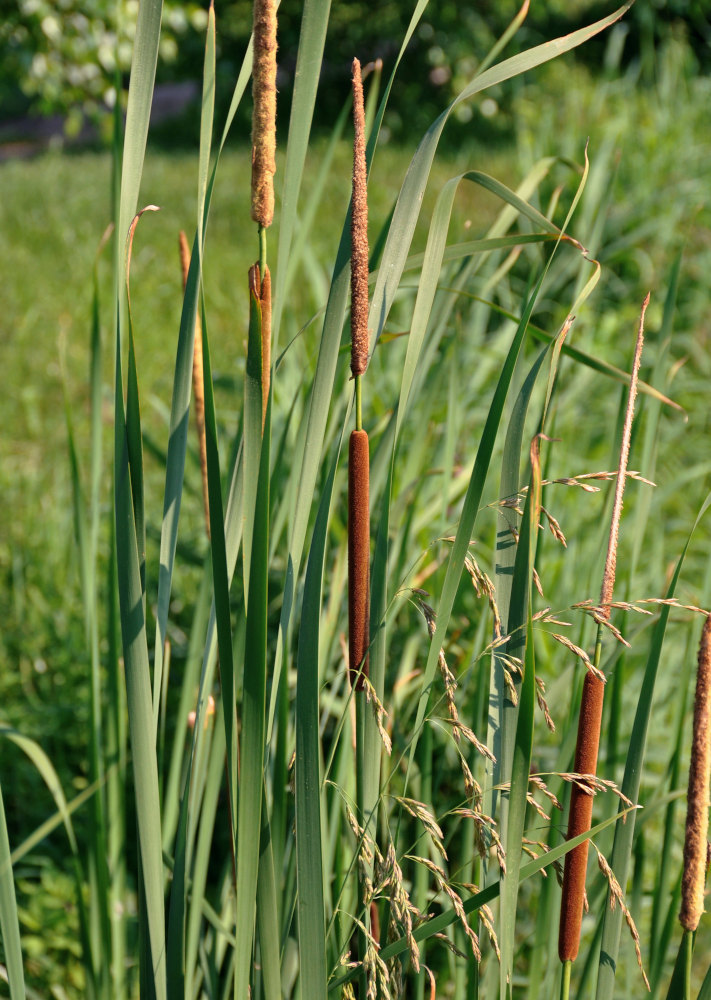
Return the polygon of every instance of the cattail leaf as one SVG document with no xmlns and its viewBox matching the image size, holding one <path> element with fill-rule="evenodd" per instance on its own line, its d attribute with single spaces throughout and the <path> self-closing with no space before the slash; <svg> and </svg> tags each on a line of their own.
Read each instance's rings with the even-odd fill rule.
<svg viewBox="0 0 711 1000">
<path fill-rule="evenodd" d="M 662 605 L 659 618 L 652 635 L 648 657 L 636 710 L 621 789 L 622 793 L 633 802 L 638 800 L 642 766 L 645 754 L 647 733 L 651 715 L 652 701 L 670 609 L 669 605 Z M 614 994 L 616 965 L 621 931 L 621 913 L 618 907 L 615 911 L 606 910 L 602 937 L 597 990 L 596 997 L 600 1000 L 609 1000 Z M 632 851 L 635 824 L 632 816 L 627 822 L 616 829 L 612 852 L 609 862 L 621 886 L 626 886 Z M 690 542 L 696 528 L 711 504 L 711 493 L 702 505 L 678 561 L 666 595 L 669 600 L 673 597 Z"/>
<path fill-rule="evenodd" d="M 536 693 L 531 597 L 531 590 L 536 550 L 541 498 L 541 477 L 539 451 L 540 438 L 536 436 L 530 447 L 531 475 L 513 569 L 513 582 L 507 631 L 512 637 L 506 648 L 510 655 L 520 656 L 524 666 L 517 707 L 504 698 L 503 737 L 501 744 L 501 779 L 510 785 L 505 810 L 502 802 L 501 825 L 505 832 L 504 848 L 506 857 L 506 870 L 502 878 L 500 922 L 500 996 L 508 996 L 512 987 L 514 941 L 521 851 L 527 804 L 528 785 L 533 741 L 533 730 Z M 507 718 L 506 707 L 511 710 Z"/>
<path fill-rule="evenodd" d="M 240 781 L 238 810 L 237 879 L 239 890 L 237 897 L 235 969 L 235 996 L 246 996 L 250 977 L 254 929 L 258 869 L 259 865 L 265 735 L 265 712 L 267 652 L 268 545 L 271 400 L 261 444 L 255 504 L 246 621 L 244 662 L 249 668 L 244 670 L 240 746 Z M 261 388 L 255 413 L 261 431 Z M 261 365 L 256 380 L 260 387 Z"/>
<path fill-rule="evenodd" d="M 667 994 L 667 1000 L 691 1000 L 692 996 L 691 989 L 691 969 L 695 934 L 684 929 Z"/>
<path fill-rule="evenodd" d="M 120 354 L 120 325 L 117 329 L 116 358 L 114 469 L 117 568 L 118 590 L 130 735 L 131 740 L 141 864 L 148 932 L 144 937 L 140 957 L 144 975 L 153 977 L 156 1000 L 166 1000 L 166 971 L 163 875 L 160 823 L 160 803 L 144 604 L 129 463 L 128 434 L 123 399 Z"/>
<path fill-rule="evenodd" d="M 330 10 L 331 0 L 305 0 L 303 6 L 287 144 L 281 204 L 278 249 L 279 266 L 276 272 L 272 329 L 274 350 L 276 355 L 281 316 L 285 303 L 288 270 L 292 265 L 292 245 L 296 228 L 300 193 L 322 61 Z"/>
<path fill-rule="evenodd" d="M 124 242 L 128 236 L 129 226 L 136 213 L 148 131 L 158 53 L 163 0 L 144 0 L 139 6 L 131 66 L 123 150 L 119 218 L 117 238 L 121 256 L 120 271 L 124 273 L 126 249 Z"/>
<path fill-rule="evenodd" d="M 496 603 L 506 633 L 515 637 L 508 646 L 520 647 L 522 636 L 520 630 L 523 624 L 520 613 L 527 603 L 519 604 L 517 616 L 510 613 L 515 564 L 518 551 L 511 528 L 518 530 L 518 517 L 514 511 L 501 508 L 498 518 L 495 579 Z M 486 795 L 486 809 L 489 815 L 494 815 L 498 795 L 497 786 L 508 780 L 508 768 L 511 758 L 512 745 L 504 752 L 502 746 L 507 697 L 504 679 L 504 664 L 496 650 L 492 655 L 489 700 L 487 745 L 492 749 L 496 762 L 487 764 L 487 772 L 491 777 Z M 520 487 L 520 466 L 524 427 L 531 396 L 547 352 L 546 348 L 539 353 L 522 385 L 513 407 L 504 445 L 499 493 L 502 498 L 517 494 Z M 509 700 L 508 705 L 512 720 L 515 724 L 515 707 Z M 520 679 L 514 679 L 517 692 L 520 687 Z M 514 731 L 509 724 L 511 740 Z"/>
<path fill-rule="evenodd" d="M 208 871 L 220 794 L 224 777 L 225 763 L 225 728 L 222 716 L 224 709 L 224 700 L 220 698 L 209 750 L 209 760 L 200 811 L 200 822 L 190 868 L 190 894 L 186 925 L 185 944 L 185 968 L 186 996 L 195 996 L 195 984 L 198 974 L 198 954 L 200 946 L 200 935 L 206 898 Z"/>
<path fill-rule="evenodd" d="M 187 443 L 195 333 L 202 262 L 209 212 L 220 156 L 249 79 L 252 63 L 252 49 L 249 45 L 235 87 L 215 162 L 208 181 L 207 170 L 211 155 L 215 86 L 215 25 L 214 12 L 211 8 L 208 14 L 198 176 L 197 227 L 192 249 L 182 308 L 174 374 L 160 547 L 160 565 L 156 615 L 155 674 L 159 679 L 162 673 L 163 649 L 166 637 L 181 504 Z M 240 475 L 238 463 L 234 471 L 230 495 L 237 489 L 235 505 L 228 502 L 226 535 L 237 549 L 241 535 L 241 502 L 238 481 Z M 207 659 L 214 655 L 215 641 L 214 626 L 210 626 L 207 647 L 211 652 Z"/>
<path fill-rule="evenodd" d="M 141 569 L 145 550 L 142 528 L 140 425 L 137 418 L 137 387 L 135 379 L 135 359 L 131 361 L 132 348 L 129 344 L 128 403 L 125 410 L 123 395 L 122 348 L 125 320 L 124 282 L 127 278 L 130 248 L 129 223 L 134 219 L 143 164 L 158 50 L 162 4 L 159 0 L 148 0 L 140 6 L 131 71 L 123 155 L 117 236 L 119 252 L 115 282 L 118 298 L 115 365 L 114 434 L 114 497 L 118 590 L 129 721 L 133 761 L 140 856 L 142 914 L 146 917 L 147 933 L 141 934 L 140 963 L 142 981 L 149 982 L 157 1000 L 166 1000 L 165 930 L 160 820 L 160 804 L 145 617 L 145 596 Z"/>
<path fill-rule="evenodd" d="M 281 972 L 281 936 L 277 903 L 278 894 L 273 849 L 273 843 L 270 820 L 265 806 L 262 812 L 262 826 L 260 836 L 260 851 L 257 890 L 257 918 L 262 974 L 262 987 L 265 1000 L 282 1000 Z M 266 789 L 263 788 L 263 801 L 266 802 Z"/>
<path fill-rule="evenodd" d="M 697 1000 L 711 1000 L 711 964 L 705 976 L 700 990 L 698 995 Z"/>
<path fill-rule="evenodd" d="M 322 853 L 319 712 L 319 637 L 325 553 L 334 483 L 343 437 L 343 431 L 321 495 L 306 569 L 297 660 L 296 709 L 296 747 L 295 780 L 297 903 L 301 988 L 303 997 L 325 998 L 327 982 L 324 886 Z"/>
<path fill-rule="evenodd" d="M 2 793 L 2 787 L 0 783 L 0 929 L 11 997 L 15 1000 L 22 1000 L 26 997 L 19 922 L 6 817 Z"/>
</svg>

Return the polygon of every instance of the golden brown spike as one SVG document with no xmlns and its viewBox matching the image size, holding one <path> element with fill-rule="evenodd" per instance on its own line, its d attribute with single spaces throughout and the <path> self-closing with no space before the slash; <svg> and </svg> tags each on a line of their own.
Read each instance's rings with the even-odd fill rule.
<svg viewBox="0 0 711 1000">
<path fill-rule="evenodd" d="M 588 842 L 586 841 L 566 854 L 565 860 L 559 934 L 559 956 L 561 961 L 574 960 L 578 953 L 583 910 L 588 850 Z M 585 677 L 581 703 L 575 761 L 575 772 L 579 774 L 596 774 L 604 691 L 604 683 L 589 671 Z M 569 822 L 567 839 L 571 839 L 589 830 L 591 825 L 593 797 L 577 785 L 572 785 Z"/>
<path fill-rule="evenodd" d="M 265 266 L 261 284 L 260 302 L 261 306 L 262 369 L 262 430 L 264 430 L 270 385 L 271 351 L 271 281 L 269 268 Z"/>
<path fill-rule="evenodd" d="M 604 616 L 609 618 L 615 579 L 619 529 L 629 454 L 632 422 L 637 391 L 638 377 L 644 338 L 644 323 L 645 315 L 650 299 L 649 292 L 642 303 L 627 406 L 624 423 L 621 447 L 606 561 L 601 591 L 600 603 Z"/>
<path fill-rule="evenodd" d="M 711 765 L 711 615 L 704 624 L 699 651 L 694 710 L 692 748 L 689 775 L 683 876 L 682 880 L 680 922 L 686 931 L 695 932 L 704 910 L 704 893 L 707 862 L 707 840 L 710 799 L 709 794 L 709 777 Z"/>
<path fill-rule="evenodd" d="M 254 105 L 252 132 L 252 219 L 266 229 L 272 224 L 274 212 L 274 195 L 273 176 L 276 170 L 275 156 L 276 142 L 276 60 L 277 46 L 276 35 L 277 25 L 275 0 L 255 0 L 253 10 L 253 101 Z"/>
<path fill-rule="evenodd" d="M 359 672 L 368 676 L 370 527 L 369 520 L 369 443 L 367 434 L 363 429 L 351 432 L 349 444 L 348 513 L 348 586 L 349 608 L 349 664 L 351 683 L 360 691 L 363 685 Z"/>
<path fill-rule="evenodd" d="M 203 499 L 207 536 L 210 537 L 210 522 L 206 446 L 205 427 L 205 410 L 203 368 L 202 331 L 199 310 L 196 315 L 194 339 L 193 368 L 193 389 L 198 440 L 198 446 L 202 480 Z M 191 253 L 185 233 L 181 230 L 179 236 L 179 246 L 182 270 L 183 290 L 185 290 L 191 258 Z"/>
<path fill-rule="evenodd" d="M 351 370 L 354 377 L 362 375 L 367 367 L 369 346 L 368 321 L 368 225 L 367 182 L 365 152 L 365 117 L 360 62 L 353 59 L 353 99 L 354 143 L 351 236 Z"/>
</svg>

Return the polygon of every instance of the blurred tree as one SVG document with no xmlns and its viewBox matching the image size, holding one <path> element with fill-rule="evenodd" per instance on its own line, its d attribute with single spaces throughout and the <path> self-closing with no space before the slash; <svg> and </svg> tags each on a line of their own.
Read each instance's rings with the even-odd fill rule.
<svg viewBox="0 0 711 1000">
<path fill-rule="evenodd" d="M 42 113 L 70 112 L 70 129 L 84 113 L 97 114 L 115 101 L 115 70 L 127 74 L 139 0 L 0 0 L 0 105 L 4 118 L 30 107 Z M 480 0 L 475 4 L 439 0 L 430 4 L 411 41 L 407 60 L 401 65 L 385 125 L 388 132 L 397 138 L 410 131 L 421 132 L 475 73 L 478 65 L 518 10 L 521 0 Z M 333 0 L 317 110 L 317 124 L 331 125 L 347 95 L 351 59 L 357 54 L 363 64 L 380 57 L 389 72 L 414 8 L 414 0 L 380 0 L 375 17 L 372 0 Z M 639 0 L 626 16 L 628 28 L 622 60 L 641 59 L 643 68 L 653 70 L 656 49 L 671 33 L 686 35 L 702 72 L 711 69 L 711 16 L 707 0 Z M 158 81 L 200 78 L 207 0 L 165 0 Z M 508 54 L 572 30 L 610 12 L 612 0 L 551 0 L 533 5 L 522 28 L 507 50 Z M 219 46 L 218 95 L 228 100 L 251 30 L 251 0 L 215 0 Z M 280 127 L 287 123 L 291 85 L 294 74 L 303 0 L 282 0 L 279 13 Z M 508 129 L 501 107 L 505 88 L 492 89 L 475 102 L 461 106 L 447 136 L 455 142 L 463 138 L 474 122 L 492 138 Z M 607 34 L 576 51 L 574 57 L 597 69 L 607 44 Z"/>
<path fill-rule="evenodd" d="M 110 107 L 116 99 L 116 70 L 123 74 L 129 70 L 139 2 L 135 0 L 0 0 L 0 105 L 4 117 L 30 108 L 44 114 L 67 113 L 69 130 L 80 124 L 82 114 L 96 115 Z M 172 67 L 183 69 L 182 43 L 191 34 L 196 36 L 206 25 L 206 12 L 200 3 L 165 0 L 160 55 L 163 74 Z"/>
</svg>

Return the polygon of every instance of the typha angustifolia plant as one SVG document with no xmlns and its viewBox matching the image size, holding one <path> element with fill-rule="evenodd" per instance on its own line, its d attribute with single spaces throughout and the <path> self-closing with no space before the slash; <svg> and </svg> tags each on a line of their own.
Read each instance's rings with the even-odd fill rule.
<svg viewBox="0 0 711 1000">
<path fill-rule="evenodd" d="M 607 551 L 597 615 L 598 623 L 592 669 L 588 669 L 584 680 L 579 715 L 574 771 L 582 780 L 573 784 L 571 790 L 567 839 L 571 840 L 590 830 L 592 819 L 593 789 L 584 785 L 585 777 L 596 776 L 604 696 L 605 678 L 600 669 L 604 623 L 609 621 L 615 581 L 620 524 L 627 473 L 633 418 L 644 337 L 644 320 L 650 297 L 649 293 L 643 302 L 639 321 L 616 480 Z M 587 840 L 567 853 L 565 859 L 560 916 L 558 953 L 562 965 L 561 1000 L 568 1000 L 572 965 L 578 954 L 584 902 L 589 840 Z"/>
<path fill-rule="evenodd" d="M 377 799 L 377 789 L 368 788 L 369 767 L 366 758 L 368 716 L 365 703 L 368 666 L 370 600 L 370 468 L 369 439 L 362 422 L 362 379 L 368 364 L 369 343 L 368 320 L 368 220 L 365 133 L 365 112 L 360 61 L 354 58 L 352 65 L 353 117 L 354 128 L 351 217 L 351 354 L 350 367 L 355 387 L 355 428 L 349 437 L 348 470 L 348 644 L 350 681 L 356 702 L 356 789 L 359 823 L 367 837 L 374 829 L 372 813 Z M 359 868 L 359 890 L 362 902 L 366 901 L 368 879 L 373 876 L 366 861 Z M 359 934 L 359 958 L 364 962 L 369 946 L 362 930 Z M 369 929 L 369 913 L 365 914 L 364 929 L 367 935 Z"/>
<path fill-rule="evenodd" d="M 711 764 L 711 616 L 708 616 L 703 626 L 698 655 L 693 715 L 692 741 L 688 780 L 687 802 L 679 919 L 682 929 L 682 938 L 666 1000 L 692 1000 L 692 961 L 696 934 L 704 909 L 705 886 L 709 863 L 708 829 L 709 823 Z"/>
</svg>

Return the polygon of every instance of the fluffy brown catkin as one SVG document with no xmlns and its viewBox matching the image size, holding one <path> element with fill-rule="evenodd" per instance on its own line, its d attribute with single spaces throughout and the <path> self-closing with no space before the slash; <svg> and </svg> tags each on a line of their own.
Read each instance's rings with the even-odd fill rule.
<svg viewBox="0 0 711 1000">
<path fill-rule="evenodd" d="M 208 484 L 205 427 L 205 411 L 203 373 L 202 331 L 199 311 L 196 317 L 194 337 L 193 368 L 193 389 L 199 453 L 201 472 L 205 520 L 208 539 L 210 536 L 210 526 Z M 181 230 L 179 234 L 179 246 L 182 272 L 183 290 L 185 290 L 191 257 L 191 253 L 185 233 Z"/>
<path fill-rule="evenodd" d="M 359 672 L 362 664 L 362 674 L 368 676 L 369 614 L 369 573 L 370 551 L 369 496 L 369 443 L 367 433 L 363 430 L 355 430 L 351 433 L 349 445 L 348 498 L 348 588 L 349 610 L 349 665 L 351 682 L 358 691 L 363 685 Z"/>
<path fill-rule="evenodd" d="M 711 615 L 706 620 L 703 628 L 699 652 L 694 710 L 692 746 L 689 775 L 683 875 L 682 880 L 680 922 L 686 931 L 695 932 L 704 910 L 704 893 L 707 862 L 707 839 L 710 801 L 709 792 L 709 777 L 711 765 Z"/>
<path fill-rule="evenodd" d="M 360 62 L 354 58 L 352 67 L 353 91 L 354 150 L 353 161 L 351 235 L 351 370 L 353 377 L 362 375 L 367 368 L 369 345 L 368 320 L 368 226 L 367 181 L 365 151 L 365 116 Z"/>
<path fill-rule="evenodd" d="M 253 10 L 253 101 L 252 144 L 252 174 L 251 181 L 252 193 L 251 216 L 260 226 L 267 228 L 272 224 L 274 212 L 274 193 L 273 178 L 276 168 L 275 158 L 276 138 L 276 58 L 277 48 L 276 35 L 277 25 L 275 0 L 255 0 Z"/>
<path fill-rule="evenodd" d="M 566 854 L 565 860 L 559 934 L 559 957 L 562 962 L 576 959 L 578 952 L 582 920 L 589 841 L 585 842 Z M 585 677 L 581 702 L 574 769 L 577 774 L 596 774 L 605 683 L 589 671 Z M 591 825 L 593 796 L 584 792 L 577 784 L 572 785 L 569 822 L 567 839 L 571 839 L 589 830 Z"/>
</svg>

